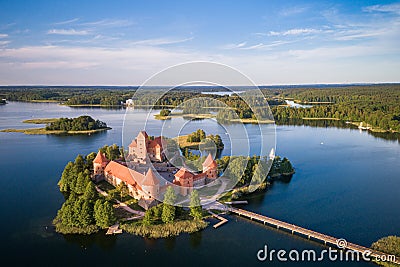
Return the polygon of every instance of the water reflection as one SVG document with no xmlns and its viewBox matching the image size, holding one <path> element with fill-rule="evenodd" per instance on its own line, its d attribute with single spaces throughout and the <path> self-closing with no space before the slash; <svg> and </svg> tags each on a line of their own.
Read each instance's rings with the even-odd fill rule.
<svg viewBox="0 0 400 267">
<path fill-rule="evenodd" d="M 71 243 L 85 249 L 89 248 L 95 245 L 100 247 L 102 250 L 107 251 L 112 251 L 115 246 L 117 240 L 117 236 L 115 235 L 105 235 L 105 231 L 99 231 L 101 232 L 95 234 L 89 235 L 85 235 L 85 238 L 82 238 L 82 235 L 63 235 L 64 238 L 66 242 Z"/>
<path fill-rule="evenodd" d="M 202 232 L 196 232 L 189 235 L 190 244 L 192 248 L 196 248 L 200 246 L 202 241 Z"/>
</svg>

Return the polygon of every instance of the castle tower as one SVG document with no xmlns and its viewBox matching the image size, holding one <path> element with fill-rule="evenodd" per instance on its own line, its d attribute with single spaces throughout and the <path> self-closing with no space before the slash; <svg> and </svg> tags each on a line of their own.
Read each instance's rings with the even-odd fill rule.
<svg viewBox="0 0 400 267">
<path fill-rule="evenodd" d="M 181 195 L 186 196 L 190 191 L 193 187 L 193 181 L 194 175 L 185 168 L 183 166 L 175 175 L 175 180 L 174 178 L 173 183 L 180 186 L 180 191 Z"/>
<path fill-rule="evenodd" d="M 218 166 L 216 162 L 213 158 L 210 152 L 209 154 L 205 160 L 202 164 L 203 168 L 203 173 L 205 173 L 208 179 L 214 179 L 218 177 Z"/>
<path fill-rule="evenodd" d="M 137 148 L 136 149 L 136 156 L 140 159 L 145 160 L 147 156 L 147 148 L 148 136 L 146 132 L 144 131 L 140 131 L 136 139 Z"/>
<path fill-rule="evenodd" d="M 142 188 L 145 193 L 149 195 L 150 198 L 156 198 L 159 194 L 159 189 L 160 185 L 159 180 L 154 173 L 152 169 L 153 168 L 149 168 L 141 185 Z"/>
<path fill-rule="evenodd" d="M 96 156 L 94 160 L 93 161 L 93 165 L 94 175 L 102 175 L 104 174 L 104 170 L 107 165 L 110 162 L 100 150 L 99 151 Z"/>
</svg>

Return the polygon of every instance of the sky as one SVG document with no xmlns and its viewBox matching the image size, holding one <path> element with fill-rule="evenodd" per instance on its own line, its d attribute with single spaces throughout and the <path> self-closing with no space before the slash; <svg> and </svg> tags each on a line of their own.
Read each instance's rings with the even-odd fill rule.
<svg viewBox="0 0 400 267">
<path fill-rule="evenodd" d="M 246 75 L 258 85 L 400 82 L 400 2 L 392 1 L 305 0 L 223 1 L 84 1 L 40 1 L 0 0 L 0 85 L 140 85 L 154 74 L 176 64 L 195 61 L 211 61 L 234 67 Z"/>
</svg>

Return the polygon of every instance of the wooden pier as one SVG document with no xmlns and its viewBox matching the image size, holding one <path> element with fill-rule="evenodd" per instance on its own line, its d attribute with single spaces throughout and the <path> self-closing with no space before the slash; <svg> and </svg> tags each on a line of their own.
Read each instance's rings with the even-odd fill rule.
<svg viewBox="0 0 400 267">
<path fill-rule="evenodd" d="M 216 214 L 209 210 L 208 212 L 214 217 L 220 220 L 220 222 L 219 222 L 212 226 L 215 228 L 215 229 L 224 224 L 227 222 L 228 222 L 228 220 Z"/>
<path fill-rule="evenodd" d="M 388 259 L 385 261 L 400 264 L 400 258 L 381 252 L 349 242 L 343 239 L 340 239 L 330 236 L 311 230 L 285 222 L 252 212 L 241 209 L 230 207 L 228 207 L 227 210 L 233 213 L 250 219 L 256 221 L 260 222 L 266 225 L 277 227 L 277 229 L 283 229 L 289 231 L 293 234 L 298 234 L 298 235 L 307 237 L 309 239 L 313 239 L 318 241 L 322 241 L 325 245 L 329 244 L 337 247 L 343 249 L 351 250 L 356 252 L 363 253 L 368 250 L 370 252 L 369 256 L 376 259 Z"/>
<path fill-rule="evenodd" d="M 119 224 L 115 224 L 115 225 L 110 226 L 107 231 L 106 234 L 107 235 L 115 234 L 119 234 L 122 233 L 122 229 L 119 229 Z"/>
<path fill-rule="evenodd" d="M 224 202 L 225 204 L 232 205 L 249 204 L 248 203 L 248 201 L 247 200 L 243 201 L 232 201 Z"/>
</svg>

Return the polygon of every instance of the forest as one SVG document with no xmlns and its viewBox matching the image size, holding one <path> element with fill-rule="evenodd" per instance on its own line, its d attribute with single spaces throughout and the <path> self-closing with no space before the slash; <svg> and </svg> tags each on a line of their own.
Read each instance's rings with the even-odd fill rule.
<svg viewBox="0 0 400 267">
<path fill-rule="evenodd" d="M 65 234 L 89 234 L 97 232 L 100 229 L 106 228 L 115 223 L 116 219 L 112 203 L 99 196 L 93 183 L 90 178 L 92 171 L 92 163 L 97 153 L 90 153 L 85 157 L 78 155 L 74 161 L 67 164 L 58 183 L 59 188 L 65 197 L 65 201 L 59 210 L 53 221 L 56 231 Z M 104 150 L 109 151 L 108 147 L 103 147 Z"/>
<path fill-rule="evenodd" d="M 378 84 L 376 85 L 339 85 L 309 87 L 301 86 L 261 87 L 263 93 L 271 108 L 275 121 L 279 124 L 283 123 L 289 119 L 316 118 L 332 118 L 345 121 L 364 122 L 375 128 L 385 131 L 400 132 L 400 84 Z M 158 99 L 159 94 L 155 89 L 142 91 L 140 95 L 136 95 L 133 99 L 135 105 L 148 106 L 153 106 L 155 99 L 157 99 L 155 107 L 176 107 L 182 104 L 183 113 L 200 113 L 204 111 L 199 109 L 199 101 L 187 101 L 194 98 L 210 98 L 217 101 L 211 101 L 212 106 L 222 107 L 226 105 L 232 109 L 223 109 L 217 118 L 224 119 L 233 117 L 230 111 L 234 110 L 240 119 L 271 118 L 268 110 L 261 105 L 266 102 L 256 98 L 251 98 L 251 91 L 245 91 L 247 103 L 239 96 L 235 94 L 229 95 L 208 95 L 201 94 L 202 88 L 181 88 L 172 90 Z M 120 106 L 128 99 L 132 98 L 136 91 L 137 87 L 73 87 L 0 87 L 0 96 L 10 101 L 57 101 L 69 105 L 89 105 Z M 312 108 L 288 108 L 285 104 L 286 99 L 294 100 L 295 102 L 312 105 Z"/>
<path fill-rule="evenodd" d="M 347 121 L 364 122 L 374 127 L 378 127 L 383 130 L 388 131 L 400 131 L 400 85 L 377 85 L 373 86 L 360 86 L 329 88 L 312 88 L 290 89 L 281 91 L 280 97 L 294 99 L 302 103 L 325 102 L 331 102 L 331 104 L 319 104 L 317 103 L 310 108 L 288 108 L 281 106 L 276 106 L 272 107 L 272 112 L 276 121 L 278 122 L 289 118 L 293 119 L 310 118 L 334 118 Z"/>
<path fill-rule="evenodd" d="M 106 123 L 99 120 L 96 120 L 89 116 L 79 116 L 81 117 L 73 118 L 61 118 L 55 121 L 48 124 L 47 125 L 45 129 L 49 131 L 51 130 L 72 131 L 81 131 L 94 130 L 107 128 L 107 124 Z"/>
</svg>

